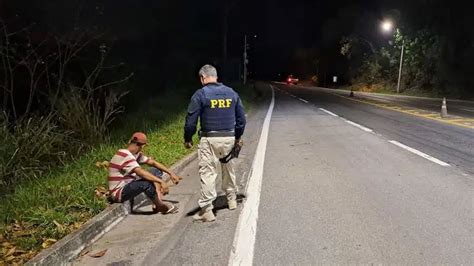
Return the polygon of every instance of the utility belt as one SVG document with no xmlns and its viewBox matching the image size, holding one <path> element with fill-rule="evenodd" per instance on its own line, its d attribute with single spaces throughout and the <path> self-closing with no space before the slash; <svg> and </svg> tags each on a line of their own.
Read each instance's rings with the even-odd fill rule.
<svg viewBox="0 0 474 266">
<path fill-rule="evenodd" d="M 219 161 L 224 164 L 227 163 L 234 158 L 238 158 L 240 151 L 242 147 L 243 143 L 242 141 L 237 142 L 234 145 L 234 146 L 230 152 L 223 158 L 219 158 Z M 206 132 L 202 131 L 199 131 L 199 138 L 204 137 L 234 137 L 236 132 L 232 131 L 210 131 Z"/>
<path fill-rule="evenodd" d="M 235 132 L 233 131 L 207 131 L 209 132 L 200 131 L 199 133 L 199 137 L 231 137 L 235 136 Z"/>
</svg>

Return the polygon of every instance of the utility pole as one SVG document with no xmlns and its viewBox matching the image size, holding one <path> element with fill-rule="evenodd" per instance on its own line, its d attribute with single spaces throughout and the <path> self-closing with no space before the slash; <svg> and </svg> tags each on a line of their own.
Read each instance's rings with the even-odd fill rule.
<svg viewBox="0 0 474 266">
<path fill-rule="evenodd" d="M 246 85 L 247 79 L 247 66 L 248 62 L 247 53 L 247 35 L 244 35 L 244 43 L 243 60 L 243 84 Z"/>
<path fill-rule="evenodd" d="M 403 37 L 402 40 L 402 44 L 400 58 L 399 72 L 397 86 L 397 94 L 400 93 L 401 79 L 402 69 L 403 65 L 404 47 L 405 41 Z M 392 31 L 392 30 L 394 27 L 393 21 L 387 20 L 381 24 L 381 27 L 384 32 L 393 34 Z M 397 35 L 400 35 L 400 29 L 396 29 L 395 31 Z"/>
<path fill-rule="evenodd" d="M 400 91 L 400 88 L 401 78 L 403 62 L 404 48 L 404 40 L 402 40 L 402 44 L 400 60 L 399 73 L 398 77 L 397 90 L 397 95 Z"/>
</svg>

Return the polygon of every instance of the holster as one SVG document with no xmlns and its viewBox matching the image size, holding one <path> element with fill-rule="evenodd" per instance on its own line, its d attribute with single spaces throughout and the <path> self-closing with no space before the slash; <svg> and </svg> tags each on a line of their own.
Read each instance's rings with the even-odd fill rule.
<svg viewBox="0 0 474 266">
<path fill-rule="evenodd" d="M 239 155 L 242 147 L 242 145 L 237 144 L 236 143 L 232 149 L 229 154 L 224 157 L 219 159 L 220 162 L 223 163 L 228 163 L 231 159 L 236 158 L 238 158 Z"/>
</svg>

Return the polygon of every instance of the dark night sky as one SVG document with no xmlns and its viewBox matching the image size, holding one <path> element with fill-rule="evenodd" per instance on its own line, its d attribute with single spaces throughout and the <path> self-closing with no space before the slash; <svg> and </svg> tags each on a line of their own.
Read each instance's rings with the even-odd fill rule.
<svg viewBox="0 0 474 266">
<path fill-rule="evenodd" d="M 445 24 L 453 27 L 456 23 L 445 23 L 457 19 L 459 11 L 467 10 L 461 5 L 454 5 L 438 0 L 363 0 L 359 1 L 341 0 L 322 0 L 318 1 L 300 0 L 260 0 L 233 0 L 237 3 L 228 16 L 228 45 L 229 57 L 235 60 L 241 58 L 244 34 L 257 34 L 258 38 L 250 40 L 250 68 L 267 76 L 280 72 L 298 71 L 294 58 L 300 49 L 312 49 L 313 55 L 321 60 L 321 68 L 326 68 L 326 72 L 336 72 L 343 67 L 343 59 L 339 53 L 341 37 L 353 34 L 364 37 L 378 46 L 388 43 L 387 37 L 381 34 L 378 27 L 381 19 L 389 15 L 408 23 L 408 16 L 414 24 L 437 24 L 440 29 Z M 162 64 L 174 60 L 178 66 L 183 64 L 190 55 L 197 57 L 195 64 L 218 61 L 221 57 L 222 45 L 221 15 L 224 0 L 193 1 L 117 0 L 77 0 L 73 1 L 51 0 L 46 2 L 41 0 L 0 0 L 0 12 L 9 6 L 12 13 L 17 13 L 33 21 L 47 22 L 54 28 L 72 24 L 79 9 L 85 22 L 95 24 L 115 37 L 124 48 L 118 51 L 129 61 L 148 60 L 152 63 Z"/>
<path fill-rule="evenodd" d="M 381 16 L 377 2 L 369 0 L 361 1 L 314 1 L 302 0 L 286 1 L 282 0 L 272 1 L 260 1 L 256 4 L 249 0 L 242 1 L 231 17 L 229 30 L 232 35 L 231 50 L 235 55 L 240 52 L 243 31 L 258 33 L 258 38 L 252 41 L 251 47 L 255 48 L 252 62 L 257 71 L 267 70 L 265 74 L 271 75 L 277 72 L 289 72 L 293 71 L 290 60 L 298 48 L 314 48 L 324 55 L 333 59 L 339 56 L 339 42 L 342 36 L 351 34 L 355 30 L 359 30 L 365 26 L 356 23 L 363 15 L 366 19 L 367 24 L 372 23 L 372 27 L 367 29 L 365 34 L 369 35 L 371 31 L 377 31 L 377 21 Z"/>
</svg>

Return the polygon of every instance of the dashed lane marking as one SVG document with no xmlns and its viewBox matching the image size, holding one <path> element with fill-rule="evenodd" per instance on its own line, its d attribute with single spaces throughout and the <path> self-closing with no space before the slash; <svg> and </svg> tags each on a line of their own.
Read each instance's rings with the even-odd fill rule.
<svg viewBox="0 0 474 266">
<path fill-rule="evenodd" d="M 305 103 L 307 103 L 309 102 L 301 98 L 298 98 L 299 100 Z"/>
<path fill-rule="evenodd" d="M 330 115 L 334 116 L 335 117 L 340 117 L 334 113 L 327 110 L 323 108 L 319 108 L 320 110 L 329 114 Z"/>
<path fill-rule="evenodd" d="M 471 129 L 474 129 L 474 119 L 469 118 L 465 118 L 457 116 L 452 116 L 448 118 L 442 118 L 439 113 L 429 111 L 420 109 L 415 109 L 411 107 L 406 107 L 398 106 L 393 104 L 381 103 L 376 100 L 368 99 L 355 99 L 351 97 L 346 96 L 335 93 L 331 93 L 332 95 L 353 101 L 371 105 L 386 109 L 403 113 L 440 122 L 452 125 L 454 125 Z"/>
<path fill-rule="evenodd" d="M 351 121 L 344 118 L 342 118 L 344 121 L 364 131 L 371 133 L 373 133 L 373 130 L 369 128 L 365 127 L 361 125 Z"/>
<path fill-rule="evenodd" d="M 451 165 L 431 156 L 424 153 L 420 151 L 405 145 L 399 142 L 394 140 L 390 140 L 389 142 L 397 146 L 402 148 L 415 154 L 431 161 L 435 163 L 445 167 L 449 167 Z"/>
</svg>

